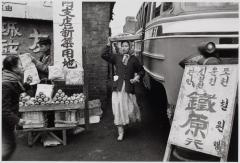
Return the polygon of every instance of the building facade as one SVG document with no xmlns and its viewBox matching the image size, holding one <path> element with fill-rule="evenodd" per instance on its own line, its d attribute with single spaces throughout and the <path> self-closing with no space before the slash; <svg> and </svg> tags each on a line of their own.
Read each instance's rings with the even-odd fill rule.
<svg viewBox="0 0 240 163">
<path fill-rule="evenodd" d="M 137 19 L 136 21 L 135 17 L 131 16 L 127 16 L 125 20 L 126 20 L 125 24 L 123 28 L 123 32 L 126 33 L 135 34 L 137 26 Z"/>
<path fill-rule="evenodd" d="M 53 30 L 52 1 L 40 1 L 36 4 L 31 2 L 23 2 L 13 3 L 4 1 L 2 7 L 2 53 L 3 57 L 12 54 L 30 53 L 37 58 L 39 58 L 39 48 L 36 43 L 40 38 L 49 37 L 54 42 Z M 83 62 L 84 68 L 84 76 L 88 76 L 87 84 L 88 88 L 89 100 L 99 98 L 102 102 L 106 102 L 107 95 L 108 65 L 105 61 L 101 59 L 101 51 L 107 42 L 107 38 L 111 35 L 109 24 L 112 18 L 112 13 L 114 5 L 114 2 L 82 2 L 82 44 L 83 54 L 82 54 L 85 59 Z M 54 55 L 54 48 L 54 43 L 52 43 L 52 55 Z"/>
</svg>

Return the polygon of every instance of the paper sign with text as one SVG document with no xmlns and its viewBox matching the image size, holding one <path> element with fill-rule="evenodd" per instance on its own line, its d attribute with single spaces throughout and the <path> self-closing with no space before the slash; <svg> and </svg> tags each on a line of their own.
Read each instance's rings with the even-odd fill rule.
<svg viewBox="0 0 240 163">
<path fill-rule="evenodd" d="M 59 63 L 68 68 L 81 68 L 82 70 L 82 2 L 77 0 L 55 0 L 57 1 L 53 1 L 53 12 L 54 34 L 54 64 Z M 76 62 L 78 62 L 78 66 L 77 64 Z"/>
<path fill-rule="evenodd" d="M 183 76 L 173 120 L 169 138 L 169 143 L 196 151 L 201 152 L 220 157 L 223 157 L 227 152 L 230 141 L 231 129 L 233 118 L 238 78 L 238 65 L 195 65 L 193 66 L 186 66 Z"/>
</svg>

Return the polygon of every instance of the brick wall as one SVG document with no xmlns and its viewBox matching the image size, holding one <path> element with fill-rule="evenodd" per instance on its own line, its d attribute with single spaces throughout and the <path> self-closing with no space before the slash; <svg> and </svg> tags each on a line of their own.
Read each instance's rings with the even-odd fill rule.
<svg viewBox="0 0 240 163">
<path fill-rule="evenodd" d="M 108 64 L 101 57 L 101 51 L 106 44 L 109 36 L 109 27 L 111 12 L 111 3 L 105 2 L 83 2 L 83 12 L 82 16 L 83 24 L 83 49 L 85 49 L 86 55 L 86 61 L 83 63 L 87 66 L 87 71 L 85 68 L 85 73 L 88 77 L 88 85 L 89 99 L 100 98 L 102 102 L 106 102 L 107 96 L 107 84 L 108 68 Z"/>
</svg>

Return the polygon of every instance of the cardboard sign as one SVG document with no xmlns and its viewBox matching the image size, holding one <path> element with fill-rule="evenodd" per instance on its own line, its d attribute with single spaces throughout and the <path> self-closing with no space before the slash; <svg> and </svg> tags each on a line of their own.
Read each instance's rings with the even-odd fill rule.
<svg viewBox="0 0 240 163">
<path fill-rule="evenodd" d="M 40 83 L 40 80 L 36 66 L 32 63 L 32 64 L 28 66 L 30 67 L 26 67 L 28 68 L 24 70 L 24 83 L 27 82 L 28 77 L 31 77 L 32 79 L 32 83 L 31 81 L 30 85 L 34 85 Z"/>
<path fill-rule="evenodd" d="M 19 57 L 21 61 L 23 69 L 25 70 L 30 66 L 33 64 L 32 61 L 32 60 L 30 56 L 32 54 L 28 53 L 24 53 L 24 54 L 19 55 Z"/>
<path fill-rule="evenodd" d="M 237 86 L 238 78 L 238 66 L 236 65 L 197 65 L 195 66 L 186 66 L 185 69 L 181 85 L 177 103 L 172 125 L 168 141 L 171 144 L 212 155 L 220 157 L 224 157 L 227 155 L 230 142 L 231 131 L 233 118 Z"/>
</svg>

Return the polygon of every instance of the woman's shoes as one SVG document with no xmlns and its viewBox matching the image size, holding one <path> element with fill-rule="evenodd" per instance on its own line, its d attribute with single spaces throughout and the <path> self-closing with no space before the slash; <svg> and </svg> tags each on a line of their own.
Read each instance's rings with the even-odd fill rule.
<svg viewBox="0 0 240 163">
<path fill-rule="evenodd" d="M 119 137 L 118 135 L 117 141 L 122 141 L 123 140 L 124 130 L 123 126 L 118 126 L 117 129 L 118 127 L 118 131 Z"/>
<path fill-rule="evenodd" d="M 123 133 L 120 133 L 117 139 L 117 141 L 122 141 L 123 139 Z"/>
</svg>

